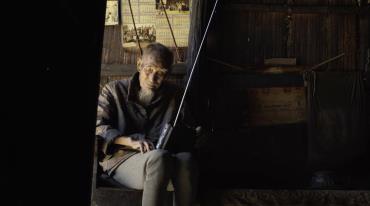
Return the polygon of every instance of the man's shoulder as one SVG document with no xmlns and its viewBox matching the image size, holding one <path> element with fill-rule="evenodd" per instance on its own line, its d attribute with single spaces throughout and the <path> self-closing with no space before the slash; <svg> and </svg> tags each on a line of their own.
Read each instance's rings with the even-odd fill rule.
<svg viewBox="0 0 370 206">
<path fill-rule="evenodd" d="M 183 92 L 183 88 L 179 85 L 172 82 L 167 81 L 165 82 L 166 90 L 172 94 L 181 94 Z"/>
<path fill-rule="evenodd" d="M 114 80 L 109 82 L 105 84 L 102 90 L 102 92 L 107 92 L 113 94 L 126 94 L 128 93 L 129 81 L 128 79 L 124 79 L 120 80 Z"/>
<path fill-rule="evenodd" d="M 129 84 L 129 79 L 121 79 L 119 80 L 114 80 L 107 83 L 106 83 L 105 87 L 112 89 L 114 89 L 122 87 L 127 88 Z"/>
</svg>

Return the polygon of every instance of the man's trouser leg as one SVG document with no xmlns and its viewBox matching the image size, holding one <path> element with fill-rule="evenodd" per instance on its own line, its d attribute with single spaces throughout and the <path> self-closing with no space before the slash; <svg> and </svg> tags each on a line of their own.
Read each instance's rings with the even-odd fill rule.
<svg viewBox="0 0 370 206">
<path fill-rule="evenodd" d="M 181 152 L 183 153 L 178 153 L 173 155 L 174 159 L 174 171 L 173 175 L 172 180 L 174 187 L 174 200 L 175 206 L 192 206 L 195 204 L 196 192 L 198 180 L 198 172 L 195 160 L 191 153 L 185 152 Z"/>
<path fill-rule="evenodd" d="M 119 182 L 126 187 L 134 189 L 143 190 L 142 206 L 163 206 L 165 199 L 166 188 L 171 177 L 173 165 L 173 159 L 170 153 L 166 151 L 162 150 L 153 150 L 143 154 L 139 153 L 134 155 L 122 163 L 116 170 L 113 176 L 114 179 Z"/>
</svg>

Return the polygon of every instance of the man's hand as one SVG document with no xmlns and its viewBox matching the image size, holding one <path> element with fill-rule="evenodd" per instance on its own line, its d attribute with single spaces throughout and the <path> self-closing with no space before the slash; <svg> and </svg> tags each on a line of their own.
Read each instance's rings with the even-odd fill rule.
<svg viewBox="0 0 370 206">
<path fill-rule="evenodd" d="M 142 154 L 146 152 L 148 152 L 154 149 L 155 148 L 153 143 L 149 140 L 131 140 L 131 144 L 130 146 L 134 149 L 140 150 L 140 151 Z"/>
<path fill-rule="evenodd" d="M 115 139 L 114 143 L 120 145 L 124 145 L 140 151 L 142 153 L 144 153 L 152 150 L 155 148 L 153 143 L 149 140 L 134 140 L 130 137 L 126 136 L 122 136 Z"/>
</svg>

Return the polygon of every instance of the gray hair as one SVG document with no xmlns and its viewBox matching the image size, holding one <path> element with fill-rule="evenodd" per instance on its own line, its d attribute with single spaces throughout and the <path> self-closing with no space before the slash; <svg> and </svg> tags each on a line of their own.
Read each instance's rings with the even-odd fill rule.
<svg viewBox="0 0 370 206">
<path fill-rule="evenodd" d="M 172 51 L 167 47 L 159 43 L 152 43 L 143 48 L 143 56 L 150 55 L 154 58 L 156 62 L 160 62 L 165 68 L 166 69 L 170 70 L 171 67 L 173 63 L 173 59 L 174 57 Z"/>
</svg>

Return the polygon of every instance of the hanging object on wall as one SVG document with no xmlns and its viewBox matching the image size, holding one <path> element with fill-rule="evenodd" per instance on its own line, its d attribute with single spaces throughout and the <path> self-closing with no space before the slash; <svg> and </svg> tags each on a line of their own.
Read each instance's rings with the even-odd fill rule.
<svg viewBox="0 0 370 206">
<path fill-rule="evenodd" d="M 121 15 L 122 19 L 121 34 L 122 45 L 126 48 L 137 47 L 137 40 L 139 40 L 143 47 L 149 43 L 158 42 L 170 47 L 175 47 L 175 44 L 169 28 L 169 22 L 170 24 L 178 47 L 188 47 L 188 38 L 190 23 L 190 6 L 191 0 L 161 0 L 136 0 L 121 0 Z M 132 19 L 134 19 L 137 31 L 136 35 L 133 21 Z M 166 15 L 167 13 L 168 21 Z"/>
<path fill-rule="evenodd" d="M 263 126 L 283 124 L 287 124 L 298 123 L 306 121 L 306 102 L 305 87 L 272 87 L 270 88 L 250 88 L 244 91 L 244 96 L 246 97 L 247 101 L 246 109 L 242 113 L 246 120 L 243 124 L 245 126 Z"/>
<path fill-rule="evenodd" d="M 108 0 L 106 5 L 105 20 L 105 24 L 106 26 L 113 25 L 117 25 L 119 24 L 118 11 L 118 1 L 116 0 Z"/>
</svg>

